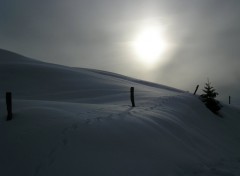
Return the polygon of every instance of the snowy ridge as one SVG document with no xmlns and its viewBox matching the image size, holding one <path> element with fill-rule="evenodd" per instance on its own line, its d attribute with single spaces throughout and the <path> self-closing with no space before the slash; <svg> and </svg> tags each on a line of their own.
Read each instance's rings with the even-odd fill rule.
<svg viewBox="0 0 240 176">
<path fill-rule="evenodd" d="M 0 62 L 2 64 L 9 64 L 14 63 L 12 64 L 22 63 L 20 64 L 27 63 L 41 63 L 41 62 L 36 60 L 25 57 L 16 53 L 12 52 L 2 49 L 0 49 L 0 59 L 1 57 Z"/>
<path fill-rule="evenodd" d="M 207 175 L 214 176 L 240 175 L 240 131 L 239 127 L 240 119 L 240 109 L 225 104 L 221 112 L 223 118 L 217 117 L 207 109 L 197 97 L 183 91 L 156 84 L 138 80 L 108 72 L 85 69 L 80 69 L 44 63 L 33 60 L 28 60 L 24 62 L 17 61 L 19 55 L 11 54 L 11 64 L 7 64 L 7 59 L 1 59 L 6 56 L 0 50 L 0 76 L 1 80 L 0 89 L 1 95 L 0 108 L 0 175 L 50 176 L 81 175 L 89 175 L 120 176 L 124 175 L 153 176 L 163 175 L 170 176 L 203 176 Z M 9 122 L 5 122 L 6 114 L 4 96 L 5 90 L 12 90 L 14 99 L 13 104 L 14 119 Z M 136 91 L 136 108 L 130 107 L 129 92 L 130 86 L 134 86 Z"/>
<path fill-rule="evenodd" d="M 107 76 L 110 76 L 126 80 L 136 83 L 144 85 L 151 87 L 159 88 L 164 89 L 180 92 L 184 92 L 178 89 L 163 85 L 162 85 L 155 83 L 142 80 L 136 79 L 129 77 L 114 73 L 101 70 L 89 69 L 87 69 L 93 72 L 99 73 Z"/>
<path fill-rule="evenodd" d="M 66 101 L 78 101 L 78 97 L 82 102 L 82 98 L 95 98 L 99 96 L 116 95 L 120 93 L 128 93 L 130 87 L 135 86 L 140 91 L 145 91 L 149 89 L 149 86 L 155 88 L 163 88 L 168 92 L 173 90 L 173 88 L 168 87 L 147 82 L 141 83 L 141 80 L 131 79 L 123 76 L 121 77 L 114 75 L 111 73 L 98 73 L 94 70 L 86 69 L 79 69 L 58 65 L 41 62 L 33 60 L 5 51 L 0 56 L 1 57 L 0 64 L 1 73 L 0 78 L 3 81 L 0 90 L 4 92 L 10 90 L 14 92 L 16 98 L 27 99 L 32 99 Z M 180 90 L 174 89 L 176 91 Z"/>
</svg>

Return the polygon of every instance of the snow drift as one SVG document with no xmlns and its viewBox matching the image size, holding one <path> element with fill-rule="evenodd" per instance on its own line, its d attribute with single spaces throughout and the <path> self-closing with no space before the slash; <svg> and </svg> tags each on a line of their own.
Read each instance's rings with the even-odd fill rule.
<svg viewBox="0 0 240 176">
<path fill-rule="evenodd" d="M 0 155 L 0 175 L 32 175 L 44 176 L 87 175 L 121 176 L 134 175 L 142 176 L 177 175 L 198 175 L 240 175 L 240 131 L 239 127 L 240 119 L 240 110 L 234 107 L 225 105 L 221 112 L 222 118 L 215 115 L 204 106 L 198 97 L 177 89 L 145 81 L 135 79 L 104 71 L 69 67 L 46 63 L 31 59 L 4 50 L 0 50 Z M 13 120 L 6 122 L 5 91 L 13 91 Z M 129 90 L 131 86 L 135 86 L 135 99 L 137 108 L 130 107 Z"/>
</svg>

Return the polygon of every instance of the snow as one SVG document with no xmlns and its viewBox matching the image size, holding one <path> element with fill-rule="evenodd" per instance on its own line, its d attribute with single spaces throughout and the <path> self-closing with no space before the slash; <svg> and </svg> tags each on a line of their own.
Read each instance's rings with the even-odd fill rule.
<svg viewBox="0 0 240 176">
<path fill-rule="evenodd" d="M 236 107 L 225 105 L 220 113 L 222 117 L 217 116 L 207 109 L 199 99 L 187 92 L 166 86 L 135 79 L 120 75 L 99 70 L 66 67 L 42 62 L 24 57 L 4 50 L 0 50 L 0 175 L 7 176 L 19 175 L 30 176 L 62 176 L 69 175 L 73 176 L 84 175 L 125 176 L 130 175 L 147 176 L 156 176 L 160 175 L 173 176 L 185 175 L 190 176 L 227 176 L 240 175 L 240 109 Z M 13 91 L 13 121 L 6 121 L 5 91 Z M 131 86 L 135 86 L 135 97 L 136 107 L 131 108 L 129 91 Z"/>
</svg>

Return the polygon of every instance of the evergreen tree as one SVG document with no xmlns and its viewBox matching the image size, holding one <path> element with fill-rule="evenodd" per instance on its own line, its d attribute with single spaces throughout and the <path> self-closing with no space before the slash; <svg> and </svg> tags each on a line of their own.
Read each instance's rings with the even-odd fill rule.
<svg viewBox="0 0 240 176">
<path fill-rule="evenodd" d="M 218 112 L 221 108 L 221 104 L 215 99 L 218 94 L 215 89 L 211 86 L 211 84 L 208 79 L 208 81 L 205 85 L 204 89 L 203 90 L 204 94 L 200 95 L 201 99 L 204 103 L 213 113 L 218 114 Z"/>
</svg>

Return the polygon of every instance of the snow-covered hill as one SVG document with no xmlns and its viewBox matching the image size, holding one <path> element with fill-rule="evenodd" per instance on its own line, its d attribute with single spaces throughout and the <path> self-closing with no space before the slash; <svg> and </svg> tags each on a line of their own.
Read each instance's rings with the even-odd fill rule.
<svg viewBox="0 0 240 176">
<path fill-rule="evenodd" d="M 24 57 L 4 50 L 0 50 L 0 167 L 0 175 L 48 176 L 83 175 L 125 176 L 129 175 L 146 176 L 157 176 L 161 175 L 172 176 L 187 175 L 191 176 L 216 175 L 240 175 L 240 109 L 226 105 L 221 111 L 223 118 L 214 115 L 200 102 L 198 98 L 184 91 L 157 84 L 135 79 L 104 71 L 69 67 L 46 63 Z M 13 120 L 6 122 L 5 91 L 13 91 Z M 131 86 L 135 86 L 135 94 L 136 108 L 130 106 L 129 90 Z"/>
</svg>

